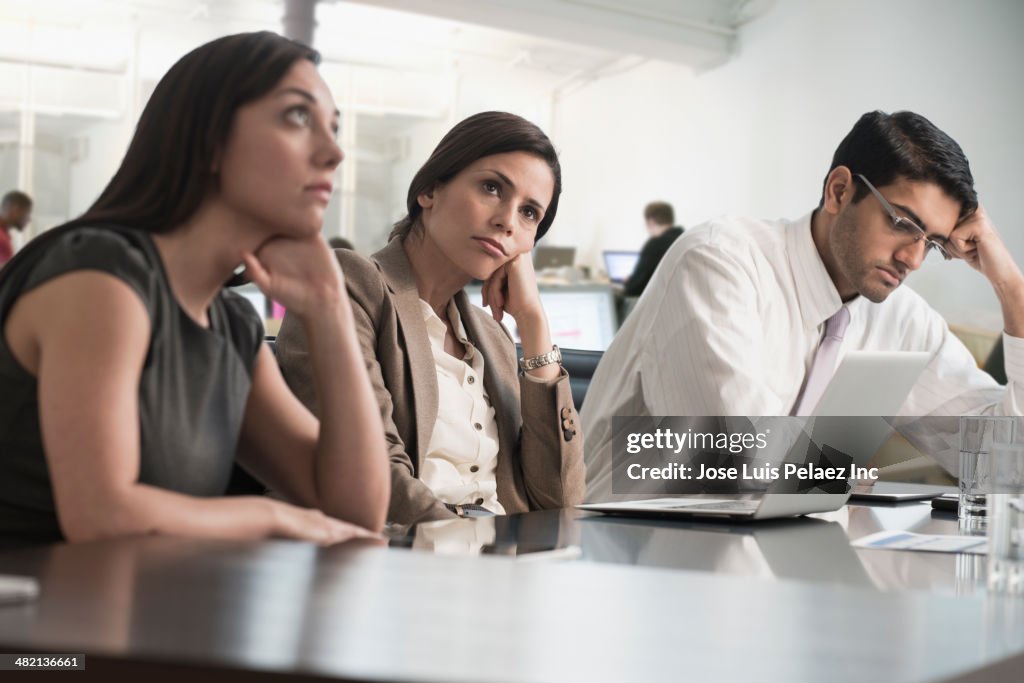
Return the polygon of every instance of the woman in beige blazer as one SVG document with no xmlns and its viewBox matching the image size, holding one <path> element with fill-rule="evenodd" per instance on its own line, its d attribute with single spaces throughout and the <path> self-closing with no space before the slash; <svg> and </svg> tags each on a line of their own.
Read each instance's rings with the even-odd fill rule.
<svg viewBox="0 0 1024 683">
<path fill-rule="evenodd" d="M 463 120 L 445 136 L 412 181 L 407 198 L 408 215 L 396 225 L 388 245 L 368 260 L 350 251 L 336 250 L 354 308 L 361 346 L 381 410 L 390 451 L 392 494 L 388 517 L 392 522 L 409 523 L 488 511 L 500 514 L 570 506 L 582 501 L 584 492 L 583 439 L 566 372 L 550 336 L 531 261 L 531 250 L 555 218 L 561 188 L 560 165 L 551 142 L 539 128 L 515 115 L 488 111 Z M 299 398 L 317 412 L 317 402 L 303 327 L 286 315 L 277 343 L 278 357 L 288 383 Z M 516 318 L 525 360 L 517 361 L 513 340 L 501 322 L 504 312 Z M 483 301 L 492 315 L 471 304 L 462 288 L 474 279 L 483 280 Z"/>
</svg>

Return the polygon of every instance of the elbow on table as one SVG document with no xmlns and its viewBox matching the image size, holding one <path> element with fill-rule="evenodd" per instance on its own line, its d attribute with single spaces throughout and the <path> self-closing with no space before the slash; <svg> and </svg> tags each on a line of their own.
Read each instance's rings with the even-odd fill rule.
<svg viewBox="0 0 1024 683">
<path fill-rule="evenodd" d="M 324 513 L 335 518 L 364 528 L 374 532 L 380 532 L 384 526 L 390 501 L 390 481 L 387 486 L 374 491 L 366 490 L 361 491 L 359 495 L 349 495 L 343 500 L 333 501 L 320 507 Z"/>
<path fill-rule="evenodd" d="M 75 543 L 94 541 L 120 537 L 155 533 L 155 529 L 145 521 L 143 516 L 131 512 L 121 505 L 104 505 L 104 510 L 78 510 L 74 509 L 60 512 L 58 518 L 62 533 L 68 542 Z"/>
</svg>

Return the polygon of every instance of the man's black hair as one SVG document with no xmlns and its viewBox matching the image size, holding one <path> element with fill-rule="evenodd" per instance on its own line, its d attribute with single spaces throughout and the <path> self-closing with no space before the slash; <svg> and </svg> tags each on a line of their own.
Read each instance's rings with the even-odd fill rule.
<svg viewBox="0 0 1024 683">
<path fill-rule="evenodd" d="M 864 113 L 835 150 L 829 173 L 839 166 L 846 166 L 854 174 L 863 174 L 875 187 L 885 187 L 900 178 L 935 183 L 948 195 L 961 204 L 959 216 L 961 220 L 974 213 L 979 204 L 969 163 L 958 143 L 924 117 L 916 113 L 905 111 L 889 114 L 879 111 Z M 857 183 L 853 200 L 856 204 L 870 192 L 862 183 Z M 820 207 L 824 205 L 824 183 Z"/>
</svg>

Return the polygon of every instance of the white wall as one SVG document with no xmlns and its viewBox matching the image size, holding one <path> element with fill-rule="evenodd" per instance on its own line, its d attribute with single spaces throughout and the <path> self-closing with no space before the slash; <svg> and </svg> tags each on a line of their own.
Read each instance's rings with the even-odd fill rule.
<svg viewBox="0 0 1024 683">
<path fill-rule="evenodd" d="M 638 249 L 646 238 L 642 208 L 651 200 L 664 200 L 674 204 L 678 221 L 691 226 L 708 215 L 712 207 L 701 207 L 702 159 L 693 152 L 693 131 L 707 131 L 705 115 L 709 109 L 701 104 L 695 78 L 688 67 L 650 61 L 620 76 L 600 80 L 559 98 L 554 127 L 549 133 L 560 152 L 563 175 L 563 192 L 557 217 L 545 242 L 577 246 L 577 263 L 603 268 L 602 249 Z"/>
<path fill-rule="evenodd" d="M 371 253 L 385 244 L 394 222 L 392 206 L 390 206 L 392 175 L 390 164 L 372 161 L 358 162 L 357 181 L 357 194 L 355 223 L 356 229 L 353 242 L 357 250 L 363 253 Z"/>
<path fill-rule="evenodd" d="M 426 120 L 409 127 L 402 132 L 406 153 L 403 157 L 392 164 L 390 189 L 391 195 L 389 203 L 390 219 L 392 223 L 397 222 L 406 214 L 406 197 L 411 180 L 450 127 L 448 121 L 434 120 Z M 372 251 L 383 247 L 388 234 L 383 234 L 385 239 L 377 242 Z"/>
<path fill-rule="evenodd" d="M 73 137 L 79 139 L 80 155 L 69 162 L 68 189 L 68 219 L 81 215 L 93 204 L 116 172 L 129 144 L 135 123 L 120 119 L 119 121 L 100 122 L 84 128 Z"/>
<path fill-rule="evenodd" d="M 1018 123 L 1024 102 L 1018 70 L 1024 59 L 1024 45 L 1017 36 L 1024 25 L 1024 4 L 1013 0 L 924 0 L 840 2 L 836 0 L 781 0 L 771 12 L 741 29 L 738 55 L 726 65 L 699 75 L 677 66 L 650 62 L 624 75 L 601 80 L 561 98 L 552 135 L 562 152 L 566 192 L 552 236 L 558 241 L 577 244 L 585 261 L 599 265 L 601 248 L 639 247 L 644 237 L 640 212 L 650 198 L 674 202 L 681 221 L 688 225 L 721 213 L 796 217 L 815 207 L 833 150 L 861 113 L 874 109 L 909 109 L 922 113 L 958 140 L 971 160 L 979 193 L 1019 262 L 1024 262 L 1024 233 L 1017 226 L 1017 156 L 1024 147 L 1024 128 Z M 912 276 L 910 283 L 953 321 L 991 324 L 997 304 L 985 280 L 961 262 L 924 269 Z"/>
</svg>

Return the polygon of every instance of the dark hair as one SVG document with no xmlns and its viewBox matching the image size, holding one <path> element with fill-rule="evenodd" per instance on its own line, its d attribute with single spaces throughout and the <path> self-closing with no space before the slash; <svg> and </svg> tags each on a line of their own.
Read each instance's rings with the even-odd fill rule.
<svg viewBox="0 0 1024 683">
<path fill-rule="evenodd" d="M 936 183 L 950 197 L 960 202 L 960 220 L 977 210 L 978 201 L 968 161 L 961 148 L 953 139 L 921 115 L 907 111 L 890 114 L 875 111 L 864 114 L 837 147 L 828 173 L 840 166 L 847 166 L 853 174 L 862 174 L 877 187 L 888 185 L 900 178 Z M 870 191 L 858 182 L 853 199 L 854 204 L 864 198 Z M 824 187 L 819 209 L 824 204 Z"/>
<path fill-rule="evenodd" d="M 214 161 L 225 145 L 237 110 L 242 106 L 268 93 L 297 61 L 304 59 L 319 64 L 319 54 L 310 47 L 266 31 L 231 35 L 214 40 L 191 51 L 175 63 L 159 82 L 147 103 L 120 168 L 94 204 L 81 216 L 67 225 L 114 224 L 155 233 L 166 232 L 188 220 L 196 212 L 215 180 Z"/>
<path fill-rule="evenodd" d="M 332 249 L 338 249 L 355 250 L 355 248 L 351 241 L 343 237 L 336 236 L 329 238 L 328 243 Z"/>
<path fill-rule="evenodd" d="M 644 213 L 645 220 L 652 220 L 658 225 L 672 225 L 674 222 L 674 211 L 672 205 L 666 202 L 657 201 L 649 203 L 645 208 Z"/>
<path fill-rule="evenodd" d="M 33 204 L 31 197 L 25 193 L 17 190 L 13 190 L 6 193 L 0 201 L 0 207 L 6 207 L 10 205 L 14 205 L 24 208 L 30 208 Z"/>
<path fill-rule="evenodd" d="M 416 198 L 437 185 L 446 183 L 471 164 L 481 158 L 497 154 L 521 151 L 536 155 L 548 164 L 554 176 L 554 189 L 552 198 L 538 227 L 535 242 L 547 232 L 556 215 L 561 191 L 561 171 L 557 153 L 549 138 L 534 124 L 514 114 L 492 111 L 479 113 L 463 120 L 448 132 L 413 178 L 407 196 L 407 215 L 396 224 L 388 239 L 407 236 L 419 220 L 421 209 Z"/>
</svg>

